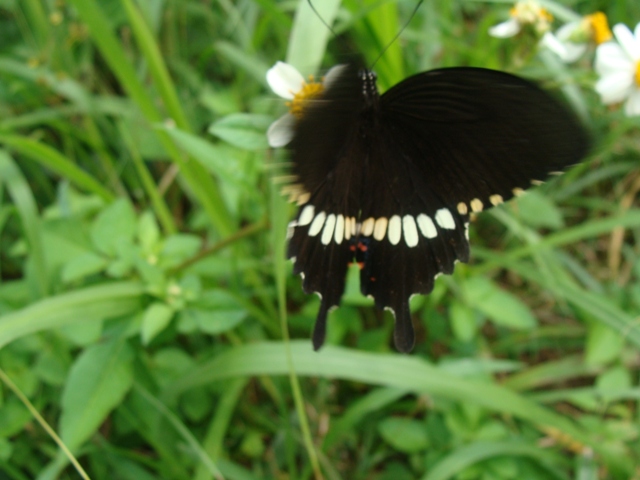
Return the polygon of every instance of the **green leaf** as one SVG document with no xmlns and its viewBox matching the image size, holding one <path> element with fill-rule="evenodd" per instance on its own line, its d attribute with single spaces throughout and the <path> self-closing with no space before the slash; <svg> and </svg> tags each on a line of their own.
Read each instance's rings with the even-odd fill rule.
<svg viewBox="0 0 640 480">
<path fill-rule="evenodd" d="M 0 461 L 4 462 L 8 462 L 14 450 L 13 442 L 8 439 L 4 437 L 0 437 Z"/>
<path fill-rule="evenodd" d="M 519 218 L 532 227 L 559 229 L 564 226 L 564 220 L 561 212 L 550 198 L 534 190 L 528 191 L 526 195 L 522 195 L 513 206 Z"/>
<path fill-rule="evenodd" d="M 449 314 L 452 330 L 456 338 L 464 342 L 469 342 L 475 337 L 479 327 L 479 325 L 476 312 L 471 308 L 457 301 L 453 301 L 449 310 Z"/>
<path fill-rule="evenodd" d="M 207 310 L 196 308 L 186 308 L 181 314 L 181 322 L 185 322 L 188 324 L 192 322 L 202 331 L 212 335 L 219 334 L 232 329 L 242 322 L 246 315 L 246 311 L 242 310 Z"/>
<path fill-rule="evenodd" d="M 429 441 L 424 422 L 408 418 L 398 418 L 392 417 L 382 420 L 378 425 L 378 431 L 384 440 L 397 450 L 407 453 L 416 453 L 424 450 L 429 446 Z"/>
<path fill-rule="evenodd" d="M 187 309 L 183 313 L 181 317 L 181 323 L 194 326 L 204 332 L 214 335 L 233 329 L 247 317 L 247 311 L 234 296 L 227 291 L 219 289 L 212 289 L 203 292 L 197 295 L 197 300 Z M 186 283 L 184 287 L 189 287 Z M 189 279 L 188 275 L 185 279 Z"/>
<path fill-rule="evenodd" d="M 268 148 L 268 144 L 265 132 L 273 120 L 272 116 L 254 114 L 240 113 L 236 113 L 227 116 L 217 121 L 209 127 L 209 133 L 237 147 L 248 150 L 263 150 Z"/>
<path fill-rule="evenodd" d="M 94 321 L 92 322 L 75 322 L 71 324 L 65 325 L 60 328 L 60 334 L 66 338 L 76 346 L 84 347 L 96 343 L 101 337 L 103 329 L 103 321 Z"/>
<path fill-rule="evenodd" d="M 628 391 L 632 386 L 632 379 L 630 371 L 623 366 L 616 366 L 599 375 L 596 381 L 596 387 L 605 399 L 611 397 L 615 398 L 620 392 Z"/>
<path fill-rule="evenodd" d="M 212 399 L 209 390 L 205 387 L 201 387 L 196 389 L 191 390 L 183 395 L 180 403 L 181 409 L 189 420 L 194 423 L 203 421 L 212 408 Z"/>
<path fill-rule="evenodd" d="M 132 314 L 139 309 L 144 286 L 136 282 L 120 282 L 90 287 L 48 298 L 32 304 L 25 308 L 0 316 L 0 347 L 15 339 L 38 331 L 57 328 L 79 321 L 86 322 L 94 322 L 109 318 Z"/>
<path fill-rule="evenodd" d="M 136 230 L 136 218 L 135 213 L 130 203 L 125 199 L 118 199 L 101 212 L 93 222 L 90 233 L 92 241 L 96 248 L 102 253 L 113 256 L 117 255 L 117 250 L 119 242 L 132 243 Z"/>
<path fill-rule="evenodd" d="M 5 401 L 4 401 L 0 410 L 0 437 L 12 437 L 22 431 L 27 423 L 32 419 L 31 413 L 27 409 L 20 401 L 15 398 L 11 398 Z"/>
<path fill-rule="evenodd" d="M 248 457 L 258 459 L 263 455 L 265 448 L 265 444 L 263 440 L 263 432 L 258 431 L 254 430 L 249 430 L 244 437 L 240 446 L 241 452 Z"/>
<path fill-rule="evenodd" d="M 456 478 L 456 475 L 472 465 L 475 465 L 484 460 L 501 456 L 524 456 L 540 462 L 542 466 L 549 462 L 548 458 L 550 455 L 536 446 L 515 442 L 478 442 L 458 448 L 435 464 L 426 475 L 422 476 L 422 480 L 446 480 Z M 561 472 L 556 472 L 550 471 L 550 478 L 565 478 Z"/>
<path fill-rule="evenodd" d="M 309 2 L 305 1 L 298 2 L 296 13 L 288 44 L 288 49 L 286 57 L 286 61 L 301 70 L 303 74 L 316 73 L 325 52 L 327 41 L 331 33 L 325 24 L 332 24 L 340 6 L 342 0 L 325 0 L 314 3 L 315 11 L 310 7 Z"/>
<path fill-rule="evenodd" d="M 576 439 L 598 450 L 598 446 L 588 441 L 584 432 L 565 417 L 521 395 L 499 385 L 492 380 L 481 381 L 453 375 L 448 371 L 430 365 L 420 358 L 390 354 L 370 353 L 327 345 L 319 352 L 314 352 L 309 341 L 291 341 L 291 360 L 297 375 L 347 380 L 402 389 L 420 394 L 426 393 L 448 399 L 480 406 L 505 415 L 512 415 L 539 425 L 552 425 Z M 174 398 L 187 389 L 225 379 L 249 376 L 272 375 L 289 375 L 290 369 L 284 342 L 266 342 L 239 346 L 202 363 L 165 388 L 164 395 L 169 399 Z"/>
<path fill-rule="evenodd" d="M 119 339 L 115 338 L 107 342 L 91 346 L 81 353 L 71 368 L 61 401 L 60 435 L 62 439 L 71 451 L 75 451 L 92 435 L 105 419 L 111 410 L 120 403 L 133 384 L 133 352 L 127 343 Z"/>
<path fill-rule="evenodd" d="M 464 293 L 464 297 L 468 305 L 478 310 L 484 314 L 496 324 L 515 329 L 532 329 L 537 325 L 537 321 L 527 306 L 514 296 L 507 292 L 501 289 L 488 279 L 481 277 L 473 277 L 465 281 L 462 286 Z"/>
<path fill-rule="evenodd" d="M 246 173 L 239 169 L 240 155 L 246 155 L 246 152 L 242 152 L 236 148 L 226 144 L 212 142 L 204 139 L 199 136 L 174 128 L 159 127 L 166 131 L 179 147 L 196 160 L 207 170 L 218 178 L 223 186 L 227 188 L 232 187 L 243 187 L 247 189 L 251 188 L 247 182 Z M 263 130 L 261 135 L 266 139 Z"/>
<path fill-rule="evenodd" d="M 174 314 L 174 310 L 165 303 L 155 302 L 147 307 L 143 316 L 141 330 L 141 338 L 144 345 L 148 345 L 155 336 L 167 327 L 171 320 Z"/>
<path fill-rule="evenodd" d="M 350 431 L 355 431 L 357 424 L 369 415 L 379 411 L 385 407 L 396 402 L 402 397 L 408 394 L 407 390 L 392 388 L 378 388 L 366 393 L 346 407 L 344 414 L 334 422 L 332 419 L 332 424 L 324 441 L 324 447 L 328 449 L 338 441 L 342 435 Z"/>
<path fill-rule="evenodd" d="M 585 362 L 589 365 L 604 365 L 618 358 L 624 345 L 625 341 L 621 334 L 603 323 L 597 322 L 591 322 L 588 327 L 588 330 L 585 353 Z"/>
<path fill-rule="evenodd" d="M 146 211 L 139 217 L 137 228 L 137 237 L 144 253 L 147 254 L 154 253 L 154 250 L 158 243 L 160 238 L 160 231 L 157 222 L 152 212 Z"/>
<path fill-rule="evenodd" d="M 49 290 L 49 274 L 47 267 L 45 248 L 42 239 L 42 228 L 35 199 L 27 180 L 15 163 L 11 156 L 4 151 L 0 149 L 0 184 L 5 183 L 8 191 L 19 213 L 24 235 L 29 244 L 29 263 L 26 271 L 29 281 L 40 296 L 45 296 Z"/>
<path fill-rule="evenodd" d="M 0 142 L 9 146 L 22 154 L 26 157 L 34 160 L 55 172 L 82 189 L 96 194 L 104 200 L 109 201 L 113 200 L 113 194 L 100 183 L 72 161 L 50 146 L 44 144 L 32 139 L 15 135 L 0 135 Z"/>
<path fill-rule="evenodd" d="M 163 266 L 170 267 L 177 265 L 193 256 L 199 251 L 202 246 L 202 239 L 195 235 L 183 234 L 175 234 L 166 238 L 163 244 L 160 254 L 160 261 Z"/>
<path fill-rule="evenodd" d="M 75 257 L 70 261 L 65 264 L 62 270 L 61 277 L 63 283 L 70 283 L 83 278 L 100 272 L 104 270 L 108 263 L 107 259 L 92 252 L 87 252 Z"/>
</svg>

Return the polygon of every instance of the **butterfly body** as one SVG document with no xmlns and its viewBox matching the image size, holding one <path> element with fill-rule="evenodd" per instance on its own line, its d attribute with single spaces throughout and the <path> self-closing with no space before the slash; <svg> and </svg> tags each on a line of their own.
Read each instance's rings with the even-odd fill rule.
<svg viewBox="0 0 640 480">
<path fill-rule="evenodd" d="M 295 125 L 294 136 L 288 147 L 300 190 L 298 215 L 290 225 L 288 257 L 295 259 L 294 271 L 303 275 L 303 290 L 318 293 L 322 299 L 313 336 L 314 348 L 319 348 L 324 340 L 328 310 L 339 305 L 349 263 L 359 265 L 361 293 L 374 299 L 377 307 L 391 310 L 395 317 L 394 341 L 399 351 L 410 351 L 415 341 L 409 308 L 410 295 L 431 293 L 437 274 L 452 274 L 455 262 L 469 260 L 468 215 L 501 203 L 552 173 L 578 162 L 587 151 L 588 139 L 582 127 L 567 109 L 534 84 L 505 73 L 475 68 L 441 69 L 414 75 L 379 96 L 373 72 L 359 71 L 354 66 L 342 66 L 320 97 L 310 102 Z"/>
</svg>

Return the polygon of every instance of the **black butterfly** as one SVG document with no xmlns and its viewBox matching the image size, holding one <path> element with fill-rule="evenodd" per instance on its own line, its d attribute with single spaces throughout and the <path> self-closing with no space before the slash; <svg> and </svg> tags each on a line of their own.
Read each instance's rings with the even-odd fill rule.
<svg viewBox="0 0 640 480">
<path fill-rule="evenodd" d="M 300 208 L 289 228 L 288 257 L 294 259 L 294 272 L 301 274 L 305 293 L 317 292 L 322 299 L 313 334 L 313 347 L 318 350 L 324 342 L 328 310 L 339 305 L 345 286 L 346 271 L 351 261 L 359 264 L 362 294 L 373 297 L 377 307 L 391 310 L 395 317 L 394 343 L 399 351 L 410 352 L 415 342 L 408 301 L 413 294 L 429 294 L 439 273 L 452 274 L 455 262 L 469 260 L 468 215 L 502 203 L 553 173 L 578 162 L 587 153 L 589 142 L 585 130 L 569 110 L 534 84 L 507 73 L 478 68 L 445 68 L 411 76 L 379 96 L 374 73 L 345 64 L 320 96 L 309 102 L 294 127 L 293 139 L 288 145 Z"/>
</svg>

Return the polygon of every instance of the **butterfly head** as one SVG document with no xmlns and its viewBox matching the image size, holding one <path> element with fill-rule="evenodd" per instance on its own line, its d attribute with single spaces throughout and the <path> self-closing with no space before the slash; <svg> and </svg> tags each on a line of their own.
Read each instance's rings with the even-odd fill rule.
<svg viewBox="0 0 640 480">
<path fill-rule="evenodd" d="M 365 99 L 366 104 L 369 106 L 376 104 L 378 100 L 379 96 L 376 83 L 377 79 L 377 75 L 372 70 L 361 69 L 359 72 L 359 76 L 362 82 L 362 93 Z"/>
</svg>

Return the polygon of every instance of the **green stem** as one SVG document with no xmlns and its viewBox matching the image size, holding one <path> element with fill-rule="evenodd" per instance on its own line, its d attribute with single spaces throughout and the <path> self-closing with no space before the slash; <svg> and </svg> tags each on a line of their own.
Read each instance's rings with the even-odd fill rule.
<svg viewBox="0 0 640 480">
<path fill-rule="evenodd" d="M 81 477 L 86 480 L 90 480 L 91 479 L 75 457 L 56 433 L 41 415 L 35 407 L 16 385 L 11 380 L 1 368 L 0 370 L 0 379 L 18 398 L 25 406 L 36 420 L 59 447 L 69 460 Z"/>
<path fill-rule="evenodd" d="M 165 119 L 156 106 L 154 99 L 148 93 L 149 89 L 139 80 L 134 68 L 115 35 L 105 13 L 95 0 L 70 0 L 82 19 L 86 23 L 98 49 L 128 95 L 138 106 L 148 122 L 157 124 L 162 123 Z M 222 236 L 229 235 L 234 229 L 234 223 L 222 199 L 218 186 L 201 164 L 183 154 L 163 129 L 156 129 L 156 133 L 163 146 L 174 163 L 179 166 L 181 174 L 189 189 L 202 206 L 213 224 Z M 150 47 L 140 45 L 141 49 L 145 52 Z M 143 36 L 140 40 L 145 40 L 148 36 Z M 173 121 L 181 121 L 180 116 Z"/>
<path fill-rule="evenodd" d="M 150 200 L 154 210 L 166 234 L 173 234 L 178 231 L 170 211 L 168 207 L 157 188 L 154 180 L 143 160 L 128 129 L 124 127 L 123 123 L 119 123 L 118 127 L 121 136 L 129 150 L 130 156 L 146 192 Z"/>
</svg>

